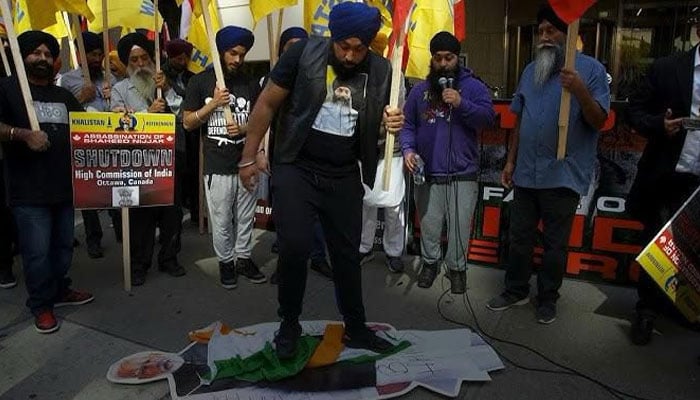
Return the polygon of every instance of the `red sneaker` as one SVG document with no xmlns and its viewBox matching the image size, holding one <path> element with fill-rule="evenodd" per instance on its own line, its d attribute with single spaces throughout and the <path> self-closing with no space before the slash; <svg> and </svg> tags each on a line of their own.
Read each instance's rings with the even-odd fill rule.
<svg viewBox="0 0 700 400">
<path fill-rule="evenodd" d="M 47 310 L 41 312 L 35 316 L 35 327 L 36 331 L 43 334 L 47 334 L 55 332 L 59 329 L 59 325 L 57 320 L 54 315 L 53 310 Z"/>
<path fill-rule="evenodd" d="M 90 293 L 76 290 L 68 289 L 68 290 L 61 299 L 55 302 L 54 307 L 58 307 L 74 305 L 81 305 L 86 304 L 94 300 L 94 296 Z"/>
</svg>

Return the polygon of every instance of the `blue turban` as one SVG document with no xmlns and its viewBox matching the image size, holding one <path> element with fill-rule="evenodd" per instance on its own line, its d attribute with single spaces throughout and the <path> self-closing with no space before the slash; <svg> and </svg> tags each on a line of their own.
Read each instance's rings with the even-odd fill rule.
<svg viewBox="0 0 700 400">
<path fill-rule="evenodd" d="M 252 32 L 247 29 L 235 26 L 226 26 L 218 31 L 216 35 L 216 44 L 219 52 L 223 52 L 240 45 L 246 48 L 246 52 L 251 49 L 254 43 L 254 37 Z"/>
<path fill-rule="evenodd" d="M 306 30 L 300 27 L 290 27 L 283 32 L 280 37 L 279 47 L 278 51 L 278 55 L 282 54 L 284 46 L 286 45 L 289 40 L 297 38 L 300 39 L 308 39 L 308 34 Z"/>
<path fill-rule="evenodd" d="M 381 15 L 377 8 L 368 6 L 364 3 L 344 2 L 334 6 L 330 13 L 328 26 L 331 33 L 331 37 L 333 41 L 340 41 L 349 38 L 357 37 L 364 45 L 368 46 L 377 34 L 381 26 Z"/>
</svg>

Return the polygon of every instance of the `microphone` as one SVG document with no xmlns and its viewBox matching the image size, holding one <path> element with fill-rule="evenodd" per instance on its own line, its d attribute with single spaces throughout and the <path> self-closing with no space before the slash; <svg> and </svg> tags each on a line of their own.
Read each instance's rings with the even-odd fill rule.
<svg viewBox="0 0 700 400">
<path fill-rule="evenodd" d="M 447 84 L 448 88 L 454 88 L 454 78 L 451 77 L 447 79 Z"/>
<path fill-rule="evenodd" d="M 440 77 L 438 80 L 439 85 L 440 85 L 443 90 L 447 89 L 449 86 L 448 79 L 444 77 Z"/>
</svg>

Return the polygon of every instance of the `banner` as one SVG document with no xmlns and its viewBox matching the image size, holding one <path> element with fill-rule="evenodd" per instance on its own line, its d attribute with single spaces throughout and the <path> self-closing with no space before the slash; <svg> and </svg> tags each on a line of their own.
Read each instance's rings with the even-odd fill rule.
<svg viewBox="0 0 700 400">
<path fill-rule="evenodd" d="M 700 319 L 700 190 L 699 187 L 683 206 L 638 256 L 637 260 L 688 320 L 694 323 Z"/>
<path fill-rule="evenodd" d="M 297 4 L 297 0 L 250 0 L 249 6 L 253 18 L 254 24 L 253 26 L 257 25 L 257 23 L 268 15 L 280 9 L 293 6 Z"/>
<path fill-rule="evenodd" d="M 17 34 L 36 29 L 31 22 L 33 22 L 27 11 L 27 0 L 18 0 L 15 4 L 14 15 L 15 29 Z M 60 40 L 61 38 L 69 36 L 65 23 L 63 21 L 63 17 L 61 12 L 56 12 L 53 17 L 52 24 L 40 29 Z"/>
<path fill-rule="evenodd" d="M 17 9 L 16 14 L 16 22 L 25 19 L 24 23 L 30 28 L 25 30 L 43 30 L 61 21 L 60 12 L 65 11 L 69 13 L 84 16 L 91 21 L 95 19 L 95 16 L 84 0 L 55 0 L 51 1 L 39 0 L 17 0 L 15 5 Z"/>
<path fill-rule="evenodd" d="M 142 29 L 153 30 L 154 26 L 154 17 L 156 12 L 154 5 L 153 0 L 113 0 L 108 2 L 108 20 L 109 28 L 122 27 L 128 29 Z M 95 20 L 89 23 L 89 30 L 93 32 L 103 32 L 102 9 L 102 0 L 88 0 L 88 4 L 95 14 Z M 163 26 L 162 18 L 158 12 L 158 26 Z"/>
<path fill-rule="evenodd" d="M 70 116 L 71 130 L 71 155 L 74 201 L 74 207 L 78 209 L 94 209 L 166 205 L 173 205 L 174 195 L 175 143 L 175 118 L 173 114 L 128 114 L 89 112 L 71 112 Z"/>
</svg>

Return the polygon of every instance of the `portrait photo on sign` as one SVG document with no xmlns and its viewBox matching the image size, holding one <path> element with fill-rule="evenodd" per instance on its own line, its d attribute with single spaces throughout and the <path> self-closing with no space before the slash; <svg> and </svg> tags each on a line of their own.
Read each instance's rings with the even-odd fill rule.
<svg viewBox="0 0 700 400">
<path fill-rule="evenodd" d="M 124 358 L 111 365 L 107 373 L 107 378 L 110 382 L 124 384 L 141 384 L 163 379 L 177 370 L 184 364 L 184 360 L 176 354 L 153 351 L 149 351 L 131 355 Z"/>
</svg>

